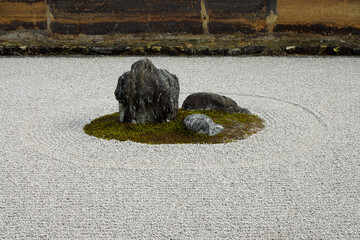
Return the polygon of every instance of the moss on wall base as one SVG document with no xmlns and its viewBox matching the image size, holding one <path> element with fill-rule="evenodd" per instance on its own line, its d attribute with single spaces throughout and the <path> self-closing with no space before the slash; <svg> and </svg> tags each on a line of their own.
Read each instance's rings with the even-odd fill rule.
<svg viewBox="0 0 360 240">
<path fill-rule="evenodd" d="M 360 55 L 360 40 L 357 35 L 326 36 L 315 34 L 305 34 L 283 33 L 244 35 L 240 34 L 226 35 L 219 34 L 197 35 L 170 34 L 158 35 L 151 34 L 139 35 L 108 35 L 104 36 L 96 35 L 55 35 L 48 37 L 38 32 L 33 33 L 29 32 L 22 32 L 18 38 L 19 33 L 0 35 L 0 56 L 31 56 L 54 55 L 127 55 L 195 55 L 218 56 L 264 55 L 342 55 Z"/>
</svg>

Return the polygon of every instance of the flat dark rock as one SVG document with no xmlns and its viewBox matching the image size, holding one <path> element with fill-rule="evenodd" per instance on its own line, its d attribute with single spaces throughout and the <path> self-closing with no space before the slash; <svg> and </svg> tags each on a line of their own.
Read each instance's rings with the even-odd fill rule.
<svg viewBox="0 0 360 240">
<path fill-rule="evenodd" d="M 182 109 L 187 110 L 218 110 L 231 113 L 242 113 L 251 114 L 250 111 L 237 105 L 235 101 L 228 97 L 217 94 L 205 92 L 198 92 L 200 93 L 195 93 L 188 96 L 183 103 L 182 108 Z"/>
</svg>

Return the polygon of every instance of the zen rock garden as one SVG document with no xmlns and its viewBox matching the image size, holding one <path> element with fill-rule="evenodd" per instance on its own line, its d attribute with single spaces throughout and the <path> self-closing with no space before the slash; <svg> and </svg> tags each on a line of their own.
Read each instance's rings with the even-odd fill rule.
<svg viewBox="0 0 360 240">
<path fill-rule="evenodd" d="M 213 93 L 203 92 L 195 93 L 188 96 L 183 103 L 181 109 L 179 109 L 179 94 L 180 88 L 179 79 L 175 75 L 164 69 L 157 69 L 149 59 L 143 59 L 136 62 L 131 66 L 131 70 L 122 74 L 119 78 L 115 92 L 115 97 L 118 102 L 119 108 L 119 112 L 114 114 L 105 116 L 95 120 L 84 128 L 85 132 L 91 135 L 108 139 L 129 140 L 135 140 L 130 136 L 143 134 L 142 139 L 140 136 L 140 142 L 157 143 L 219 143 L 243 138 L 254 133 L 264 127 L 261 119 L 256 116 L 251 114 L 250 111 L 237 105 L 235 101 L 228 97 Z M 108 125 L 111 118 L 115 125 L 119 126 L 119 132 L 109 132 L 105 129 L 110 126 Z M 144 140 L 160 134 L 165 129 L 162 134 L 167 136 L 157 136 L 157 141 L 150 141 Z M 221 140 L 209 141 L 208 140 L 222 134 Z M 229 127 L 225 126 L 210 117 L 214 117 Z M 125 132 L 130 128 L 128 139 Z M 241 131 L 241 136 L 233 133 Z"/>
<path fill-rule="evenodd" d="M 166 70 L 161 69 L 157 69 L 149 59 L 144 59 L 138 61 L 132 65 L 131 71 L 124 73 L 119 79 L 115 92 L 115 96 L 119 103 L 119 118 L 120 122 L 124 122 L 137 124 L 150 123 L 161 123 L 170 121 L 175 119 L 178 111 L 179 85 L 179 81 L 177 77 Z M 184 110 L 217 110 L 251 114 L 248 110 L 238 106 L 235 101 L 227 97 L 212 93 L 196 93 L 187 97 L 182 106 Z M 186 117 L 183 122 L 188 129 L 197 133 L 206 134 L 210 136 L 216 135 L 223 130 L 223 126 L 214 122 L 210 117 L 202 114 L 193 114 Z"/>
</svg>

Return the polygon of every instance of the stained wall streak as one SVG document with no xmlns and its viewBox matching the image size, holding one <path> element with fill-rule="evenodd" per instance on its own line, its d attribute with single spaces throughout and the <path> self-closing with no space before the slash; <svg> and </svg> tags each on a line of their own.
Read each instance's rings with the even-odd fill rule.
<svg viewBox="0 0 360 240">
<path fill-rule="evenodd" d="M 249 33 L 254 33 L 263 30 L 265 27 L 266 9 L 266 5 L 265 0 L 208 0 L 209 18 L 209 33 L 234 33 L 238 32 Z"/>
<path fill-rule="evenodd" d="M 267 32 L 271 33 L 273 32 L 275 27 L 276 27 L 278 17 L 277 12 L 277 0 L 267 0 L 266 5 L 266 28 Z"/>
<path fill-rule="evenodd" d="M 207 0 L 201 0 L 201 15 L 203 30 L 204 34 L 209 34 L 208 24 L 209 20 L 208 10 L 207 6 L 208 6 Z"/>
<path fill-rule="evenodd" d="M 47 3 L 46 5 L 46 9 L 47 25 L 47 33 L 50 34 L 52 33 L 52 24 L 54 17 L 53 17 L 52 0 L 47 0 L 46 3 Z"/>
</svg>

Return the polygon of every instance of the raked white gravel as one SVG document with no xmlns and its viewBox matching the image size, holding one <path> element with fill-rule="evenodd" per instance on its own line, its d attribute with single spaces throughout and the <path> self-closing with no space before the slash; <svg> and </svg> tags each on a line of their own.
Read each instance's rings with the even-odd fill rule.
<svg viewBox="0 0 360 240">
<path fill-rule="evenodd" d="M 232 98 L 241 106 L 265 119 L 267 128 L 247 139 L 227 144 L 209 145 L 152 145 L 102 140 L 86 135 L 81 128 L 94 118 L 117 111 L 118 104 L 114 96 L 118 77 L 141 57 L 109 57 L 81 58 L 46 57 L 42 58 L 0 58 L 0 239 L 360 239 L 360 58 L 342 57 L 237 57 L 149 57 L 158 68 L 164 68 L 177 75 L 180 82 L 180 106 L 188 94 L 200 91 L 208 91 L 222 94 Z"/>
</svg>

